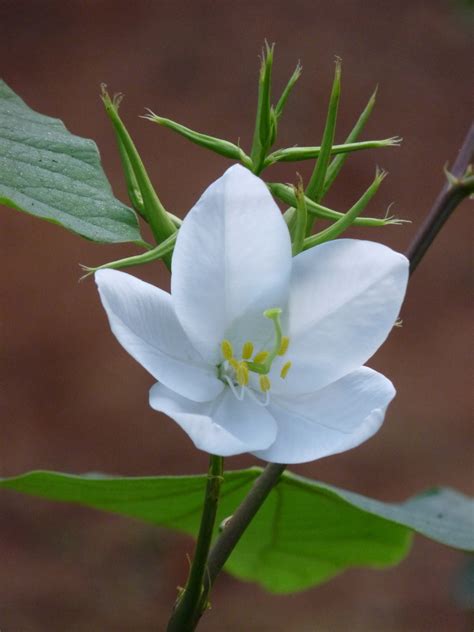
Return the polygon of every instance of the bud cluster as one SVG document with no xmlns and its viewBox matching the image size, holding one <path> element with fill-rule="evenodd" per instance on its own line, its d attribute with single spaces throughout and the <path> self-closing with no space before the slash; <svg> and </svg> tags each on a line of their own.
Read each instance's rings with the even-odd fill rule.
<svg viewBox="0 0 474 632">
<path fill-rule="evenodd" d="M 264 170 L 279 162 L 314 161 L 314 167 L 306 187 L 301 180 L 295 185 L 273 182 L 266 182 L 271 193 L 278 200 L 288 205 L 284 215 L 292 240 L 293 255 L 340 236 L 352 225 L 375 227 L 398 224 L 404 221 L 388 215 L 378 218 L 361 216 L 387 173 L 378 169 L 372 182 L 356 202 L 345 213 L 325 206 L 322 202 L 341 170 L 350 153 L 369 149 L 399 146 L 401 139 L 396 136 L 381 140 L 362 141 L 358 140 L 375 104 L 376 90 L 372 95 L 343 144 L 334 143 L 341 88 L 341 62 L 337 58 L 322 140 L 319 146 L 291 147 L 272 150 L 277 140 L 279 124 L 289 97 L 302 72 L 299 62 L 274 106 L 272 102 L 272 80 L 274 48 L 266 43 L 262 55 L 259 75 L 257 108 L 252 145 L 248 154 L 238 144 L 193 130 L 181 124 L 158 115 L 150 110 L 143 118 L 174 131 L 191 142 L 241 164 L 259 177 Z M 145 254 L 114 262 L 101 267 L 125 267 L 161 258 L 169 268 L 176 235 L 182 221 L 165 209 L 154 189 L 138 153 L 118 113 L 121 94 L 111 99 L 103 86 L 103 99 L 107 113 L 114 127 L 125 174 L 130 201 L 135 209 L 150 226 L 158 246 Z M 327 227 L 314 233 L 314 222 L 321 219 L 330 223 Z M 89 274 L 98 268 L 87 268 Z"/>
</svg>

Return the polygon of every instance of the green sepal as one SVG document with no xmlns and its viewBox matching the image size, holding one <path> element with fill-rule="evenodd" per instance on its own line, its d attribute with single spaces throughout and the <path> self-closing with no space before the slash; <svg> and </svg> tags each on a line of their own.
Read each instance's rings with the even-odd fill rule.
<svg viewBox="0 0 474 632">
<path fill-rule="evenodd" d="M 277 120 L 280 118 L 286 105 L 286 103 L 296 83 L 300 77 L 302 72 L 302 67 L 299 61 L 296 67 L 280 97 L 274 109 L 275 116 Z"/>
<path fill-rule="evenodd" d="M 375 179 L 358 201 L 352 206 L 350 210 L 337 221 L 326 229 L 314 235 L 307 237 L 304 241 L 304 248 L 305 250 L 338 237 L 348 228 L 354 223 L 354 221 L 364 210 L 377 191 L 384 178 L 387 176 L 386 172 L 377 170 Z"/>
<path fill-rule="evenodd" d="M 273 145 L 276 139 L 278 130 L 278 124 L 289 96 L 301 74 L 302 68 L 299 61 L 297 65 L 275 107 L 272 106 L 270 110 L 271 124 L 271 129 L 270 140 L 268 149 Z M 265 159 L 262 169 L 268 164 Z"/>
<path fill-rule="evenodd" d="M 266 183 L 271 193 L 278 199 L 291 206 L 284 215 L 285 220 L 287 224 L 291 223 L 295 214 L 296 198 L 293 186 L 277 183 Z M 346 216 L 346 214 L 331 209 L 322 205 L 316 203 L 305 196 L 305 201 L 308 213 L 318 218 L 337 221 Z M 403 220 L 388 216 L 383 218 L 356 217 L 352 223 L 359 226 L 380 227 L 388 225 L 398 225 L 405 222 Z"/>
<path fill-rule="evenodd" d="M 167 128 L 179 134 L 195 144 L 210 150 L 227 158 L 238 161 L 248 168 L 252 169 L 252 163 L 250 157 L 237 145 L 231 142 L 195 131 L 171 120 L 157 115 L 150 110 L 148 114 L 141 117 Z"/>
<path fill-rule="evenodd" d="M 92 267 L 81 265 L 81 267 L 86 273 L 81 279 L 86 278 L 99 270 L 108 269 L 119 269 L 136 266 L 152 262 L 172 254 L 177 238 L 177 232 L 175 232 L 162 243 L 144 253 L 104 264 L 96 267 Z"/>
<path fill-rule="evenodd" d="M 376 101 L 377 89 L 376 87 L 368 102 L 351 131 L 346 139 L 345 144 L 350 144 L 355 142 L 365 126 L 371 114 Z M 328 166 L 324 182 L 322 194 L 324 197 L 339 173 L 344 163 L 347 158 L 347 154 L 340 154 L 335 157 Z M 395 147 L 400 144 L 394 143 Z"/>
<path fill-rule="evenodd" d="M 295 147 L 280 149 L 268 155 L 265 161 L 265 167 L 269 166 L 277 162 L 292 162 L 301 161 L 318 158 L 322 152 L 322 146 L 316 146 L 314 147 Z M 340 144 L 331 146 L 330 155 L 344 155 L 344 161 L 347 154 L 358 151 L 370 149 L 375 149 L 395 146 L 399 146 L 401 141 L 400 137 L 392 137 L 387 139 L 366 141 Z"/>
<path fill-rule="evenodd" d="M 306 196 L 315 201 L 319 202 L 322 196 L 324 182 L 334 140 L 338 108 L 341 90 L 341 63 L 338 58 L 336 62 L 334 78 L 329 102 L 327 116 L 321 144 L 321 149 L 314 169 L 306 189 Z"/>
<path fill-rule="evenodd" d="M 265 157 L 275 135 L 274 130 L 275 117 L 272 118 L 271 95 L 271 80 L 273 59 L 274 45 L 270 46 L 265 41 L 265 49 L 262 53 L 262 58 L 259 76 L 257 111 L 254 133 L 251 151 L 251 157 L 254 173 L 259 174 L 263 167 Z"/>
<path fill-rule="evenodd" d="M 270 135 L 268 147 L 267 151 L 274 143 L 276 139 L 278 128 L 278 118 L 276 114 L 275 110 L 273 106 L 271 106 L 270 111 Z M 264 160 L 261 170 L 266 167 L 266 160 Z"/>
<path fill-rule="evenodd" d="M 295 214 L 296 216 L 294 228 L 292 231 L 292 256 L 295 256 L 301 252 L 304 248 L 304 242 L 306 234 L 307 218 L 307 208 L 303 184 L 300 177 L 298 184 L 294 188 L 294 193 L 296 202 L 295 209 Z"/>
<path fill-rule="evenodd" d="M 135 211 L 146 221 L 148 221 L 146 215 L 145 207 L 142 195 L 136 177 L 126 150 L 120 135 L 116 134 L 116 138 L 118 146 L 121 161 L 126 183 L 128 196 L 131 203 Z"/>
<path fill-rule="evenodd" d="M 102 99 L 108 116 L 119 140 L 119 147 L 126 154 L 130 171 L 133 175 L 140 192 L 142 200 L 142 213 L 149 225 L 158 244 L 165 240 L 176 231 L 176 227 L 160 200 L 152 184 L 144 165 L 131 137 L 121 119 L 118 112 L 122 96 L 116 94 L 112 100 L 103 84 L 102 89 Z M 170 259 L 168 255 L 163 258 L 167 266 L 170 267 Z"/>
</svg>

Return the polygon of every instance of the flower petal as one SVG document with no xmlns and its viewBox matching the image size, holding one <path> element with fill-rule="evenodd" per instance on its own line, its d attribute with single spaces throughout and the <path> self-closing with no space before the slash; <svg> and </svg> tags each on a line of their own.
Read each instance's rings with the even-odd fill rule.
<svg viewBox="0 0 474 632">
<path fill-rule="evenodd" d="M 212 454 L 223 456 L 229 456 L 266 448 L 274 441 L 277 429 L 276 423 L 266 408 L 258 405 L 247 396 L 240 402 L 228 387 L 214 402 L 198 403 L 184 398 L 159 383 L 153 386 L 150 391 L 150 405 L 153 409 L 163 412 L 175 420 L 191 439 L 197 448 Z"/>
<path fill-rule="evenodd" d="M 113 270 L 100 270 L 95 276 L 103 306 L 106 310 L 112 331 L 120 343 L 134 359 L 165 385 L 196 401 L 208 401 L 213 399 L 223 390 L 224 385 L 217 377 L 215 368 L 204 362 L 202 358 L 192 346 L 175 315 L 170 295 L 160 289 L 142 281 L 131 275 Z"/>
<path fill-rule="evenodd" d="M 304 252 L 294 258 L 289 301 L 289 328 L 290 344 L 287 356 L 283 360 L 291 359 L 292 367 L 284 381 L 277 376 L 281 362 L 276 362 L 272 373 L 274 390 L 283 394 L 312 392 L 325 386 L 365 364 L 388 336 L 397 318 L 405 293 L 408 277 L 408 260 L 402 255 L 381 244 L 361 240 L 342 239 L 326 243 Z"/>
<path fill-rule="evenodd" d="M 292 398 L 273 396 L 269 410 L 276 420 L 278 428 L 276 441 L 266 450 L 252 452 L 256 456 L 267 461 L 287 464 L 311 461 L 356 447 L 378 431 L 382 424 L 386 408 L 395 395 L 395 390 L 391 382 L 381 374 L 366 367 L 362 367 L 337 381 L 316 392 Z"/>
<path fill-rule="evenodd" d="M 263 311 L 272 307 L 286 305 L 291 264 L 291 245 L 287 227 L 264 182 L 240 165 L 235 165 L 208 188 L 186 217 L 179 231 L 173 257 L 171 291 L 177 316 L 194 345 L 209 362 L 216 363 L 220 362 L 219 344 L 226 337 L 237 347 L 252 335 L 254 344 L 273 337 L 272 325 L 263 315 Z"/>
</svg>

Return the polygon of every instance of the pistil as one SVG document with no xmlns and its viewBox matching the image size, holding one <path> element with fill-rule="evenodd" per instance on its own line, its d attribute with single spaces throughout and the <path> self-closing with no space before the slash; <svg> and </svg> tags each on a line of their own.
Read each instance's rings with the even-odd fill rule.
<svg viewBox="0 0 474 632">
<path fill-rule="evenodd" d="M 266 310 L 263 314 L 264 316 L 272 321 L 275 331 L 273 350 L 261 352 L 255 356 L 253 362 L 249 362 L 248 365 L 249 370 L 264 376 L 269 373 L 273 361 L 277 355 L 284 355 L 288 348 L 289 342 L 289 338 L 282 335 L 281 320 L 280 318 L 282 309 L 277 307 Z M 267 354 L 263 357 L 262 353 Z"/>
</svg>

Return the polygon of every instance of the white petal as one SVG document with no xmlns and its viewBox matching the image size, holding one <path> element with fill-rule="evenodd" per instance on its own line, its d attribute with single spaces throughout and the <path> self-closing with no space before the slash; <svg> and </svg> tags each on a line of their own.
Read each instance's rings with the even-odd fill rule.
<svg viewBox="0 0 474 632">
<path fill-rule="evenodd" d="M 395 390 L 391 382 L 382 375 L 366 367 L 362 367 L 330 385 L 312 394 L 301 395 L 292 399 L 276 396 L 272 397 L 269 409 L 278 424 L 277 439 L 267 450 L 254 452 L 255 456 L 267 461 L 287 464 L 307 462 L 348 450 L 359 445 L 375 433 L 382 424 L 386 408 L 395 395 Z"/>
<path fill-rule="evenodd" d="M 365 364 L 388 336 L 397 318 L 405 293 L 408 277 L 408 260 L 402 255 L 381 244 L 365 241 L 342 239 L 324 244 L 302 253 L 293 259 L 289 306 L 289 329 L 290 343 L 288 354 L 282 360 L 292 360 L 292 367 L 285 381 L 275 376 L 281 364 L 277 362 L 272 373 L 274 390 L 283 393 L 295 393 L 312 392 L 338 379 Z"/>
<path fill-rule="evenodd" d="M 158 288 L 125 273 L 113 270 L 100 270 L 95 276 L 103 306 L 107 313 L 111 329 L 120 343 L 134 359 L 165 385 L 188 397 L 197 401 L 209 401 L 216 397 L 223 389 L 224 385 L 217 377 L 215 368 L 204 362 L 202 358 L 192 346 L 175 315 L 170 295 Z"/>
<path fill-rule="evenodd" d="M 156 410 L 163 412 L 175 420 L 191 439 L 197 448 L 212 454 L 223 456 L 229 456 L 243 453 L 258 449 L 265 449 L 274 441 L 276 434 L 276 424 L 273 418 L 266 409 L 258 405 L 247 396 L 240 402 L 228 387 L 214 402 L 197 403 L 184 398 L 160 384 L 155 384 L 150 391 L 150 406 Z"/>
<path fill-rule="evenodd" d="M 278 208 L 263 181 L 241 166 L 235 165 L 208 188 L 186 217 L 179 232 L 172 262 L 172 296 L 178 318 L 194 345 L 206 359 L 213 363 L 220 362 L 219 343 L 227 337 L 237 346 L 252 336 L 257 343 L 273 336 L 271 323 L 261 314 L 268 308 L 286 305 L 291 264 L 291 245 L 287 227 Z"/>
</svg>

